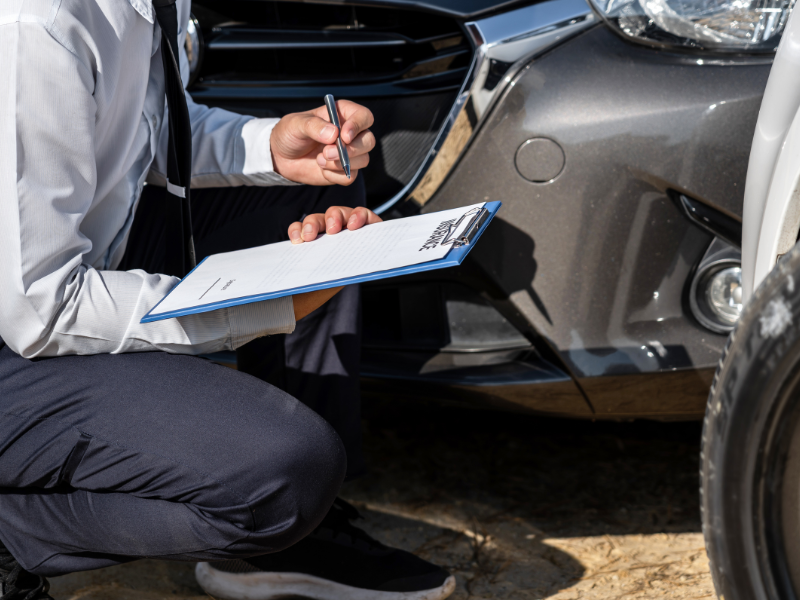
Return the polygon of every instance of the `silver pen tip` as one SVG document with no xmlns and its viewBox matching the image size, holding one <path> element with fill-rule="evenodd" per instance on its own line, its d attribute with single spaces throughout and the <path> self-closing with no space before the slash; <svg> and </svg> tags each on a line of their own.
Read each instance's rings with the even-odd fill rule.
<svg viewBox="0 0 800 600">
<path fill-rule="evenodd" d="M 351 177 L 351 170 L 349 165 L 344 165 L 344 170 L 349 180 Z"/>
</svg>

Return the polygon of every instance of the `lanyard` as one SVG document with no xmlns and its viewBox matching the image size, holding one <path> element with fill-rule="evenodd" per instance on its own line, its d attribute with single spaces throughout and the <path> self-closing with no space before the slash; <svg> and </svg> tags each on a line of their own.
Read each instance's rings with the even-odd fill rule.
<svg viewBox="0 0 800 600">
<path fill-rule="evenodd" d="M 168 131 L 167 184 L 165 201 L 166 219 L 166 259 L 165 274 L 183 277 L 197 265 L 193 239 L 190 203 L 190 185 L 192 158 L 192 137 L 189 115 L 179 67 L 178 18 L 175 0 L 152 0 L 158 22 L 162 32 L 161 52 L 164 72 L 168 112 Z"/>
</svg>

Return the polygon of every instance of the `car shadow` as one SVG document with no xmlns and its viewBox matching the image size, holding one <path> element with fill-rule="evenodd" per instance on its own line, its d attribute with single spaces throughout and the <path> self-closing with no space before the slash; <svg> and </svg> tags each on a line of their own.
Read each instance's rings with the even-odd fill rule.
<svg viewBox="0 0 800 600">
<path fill-rule="evenodd" d="M 543 301 L 532 285 L 537 271 L 537 262 L 534 257 L 536 243 L 527 233 L 497 216 L 487 228 L 482 236 L 481 241 L 470 254 L 468 260 L 476 262 L 483 269 L 499 284 L 507 295 L 524 290 L 545 319 L 552 325 L 552 319 Z"/>
<path fill-rule="evenodd" d="M 446 569 L 456 577 L 457 597 L 503 597 L 503 588 L 507 592 L 523 590 L 534 597 L 546 597 L 559 590 L 566 583 L 579 580 L 585 572 L 583 565 L 567 552 L 549 543 L 540 530 L 515 523 L 505 523 L 498 519 L 480 520 L 476 518 L 464 519 L 458 508 L 433 512 L 427 507 L 354 501 L 365 519 L 357 524 L 367 530 L 380 541 L 391 546 L 409 551 Z"/>
<path fill-rule="evenodd" d="M 538 527 L 558 535 L 619 534 L 700 531 L 697 478 L 701 423 L 696 421 L 682 423 L 589 421 L 455 408 L 421 400 L 398 403 L 389 398 L 370 399 L 364 403 L 364 441 L 370 475 L 349 485 L 380 493 L 383 485 L 393 489 L 397 482 L 404 482 L 403 496 L 414 505 L 445 497 L 455 504 L 472 503 L 525 518 Z"/>
<path fill-rule="evenodd" d="M 370 530 L 378 532 L 387 540 L 449 567 L 457 574 L 465 596 L 490 594 L 502 596 L 503 581 L 520 589 L 533 590 L 543 598 L 587 576 L 584 572 L 596 557 L 582 558 L 585 549 L 603 546 L 603 558 L 618 545 L 634 539 L 647 546 L 656 538 L 672 544 L 687 542 L 692 553 L 702 552 L 697 480 L 700 433 L 700 423 L 662 423 L 642 421 L 625 423 L 581 421 L 443 407 L 422 401 L 398 403 L 388 398 L 365 404 L 365 444 L 370 475 L 345 485 L 344 496 L 368 511 Z"/>
</svg>

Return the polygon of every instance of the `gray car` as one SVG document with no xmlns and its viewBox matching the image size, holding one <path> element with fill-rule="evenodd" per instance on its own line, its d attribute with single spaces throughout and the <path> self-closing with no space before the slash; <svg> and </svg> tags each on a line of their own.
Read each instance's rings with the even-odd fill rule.
<svg viewBox="0 0 800 600">
<path fill-rule="evenodd" d="M 247 0 L 195 0 L 187 44 L 192 68 L 190 89 L 196 101 L 258 116 L 275 116 L 319 105 L 325 93 L 359 102 L 373 110 L 378 144 L 365 178 L 370 206 L 387 219 L 498 199 L 504 206 L 463 267 L 374 283 L 363 288 L 364 324 L 362 371 L 365 391 L 548 414 L 595 418 L 700 419 L 725 339 L 741 311 L 741 213 L 748 154 L 770 66 L 792 4 L 791 0 L 605 0 L 551 0 L 535 3 L 511 0 L 373 0 L 308 2 Z"/>
</svg>

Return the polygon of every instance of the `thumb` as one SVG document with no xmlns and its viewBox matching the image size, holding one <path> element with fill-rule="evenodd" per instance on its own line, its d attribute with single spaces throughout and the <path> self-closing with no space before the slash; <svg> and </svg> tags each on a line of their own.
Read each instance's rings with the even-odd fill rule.
<svg viewBox="0 0 800 600">
<path fill-rule="evenodd" d="M 338 130 L 333 124 L 318 117 L 311 115 L 304 115 L 300 125 L 301 131 L 304 136 L 317 142 L 326 145 L 334 143 L 338 136 Z"/>
</svg>

